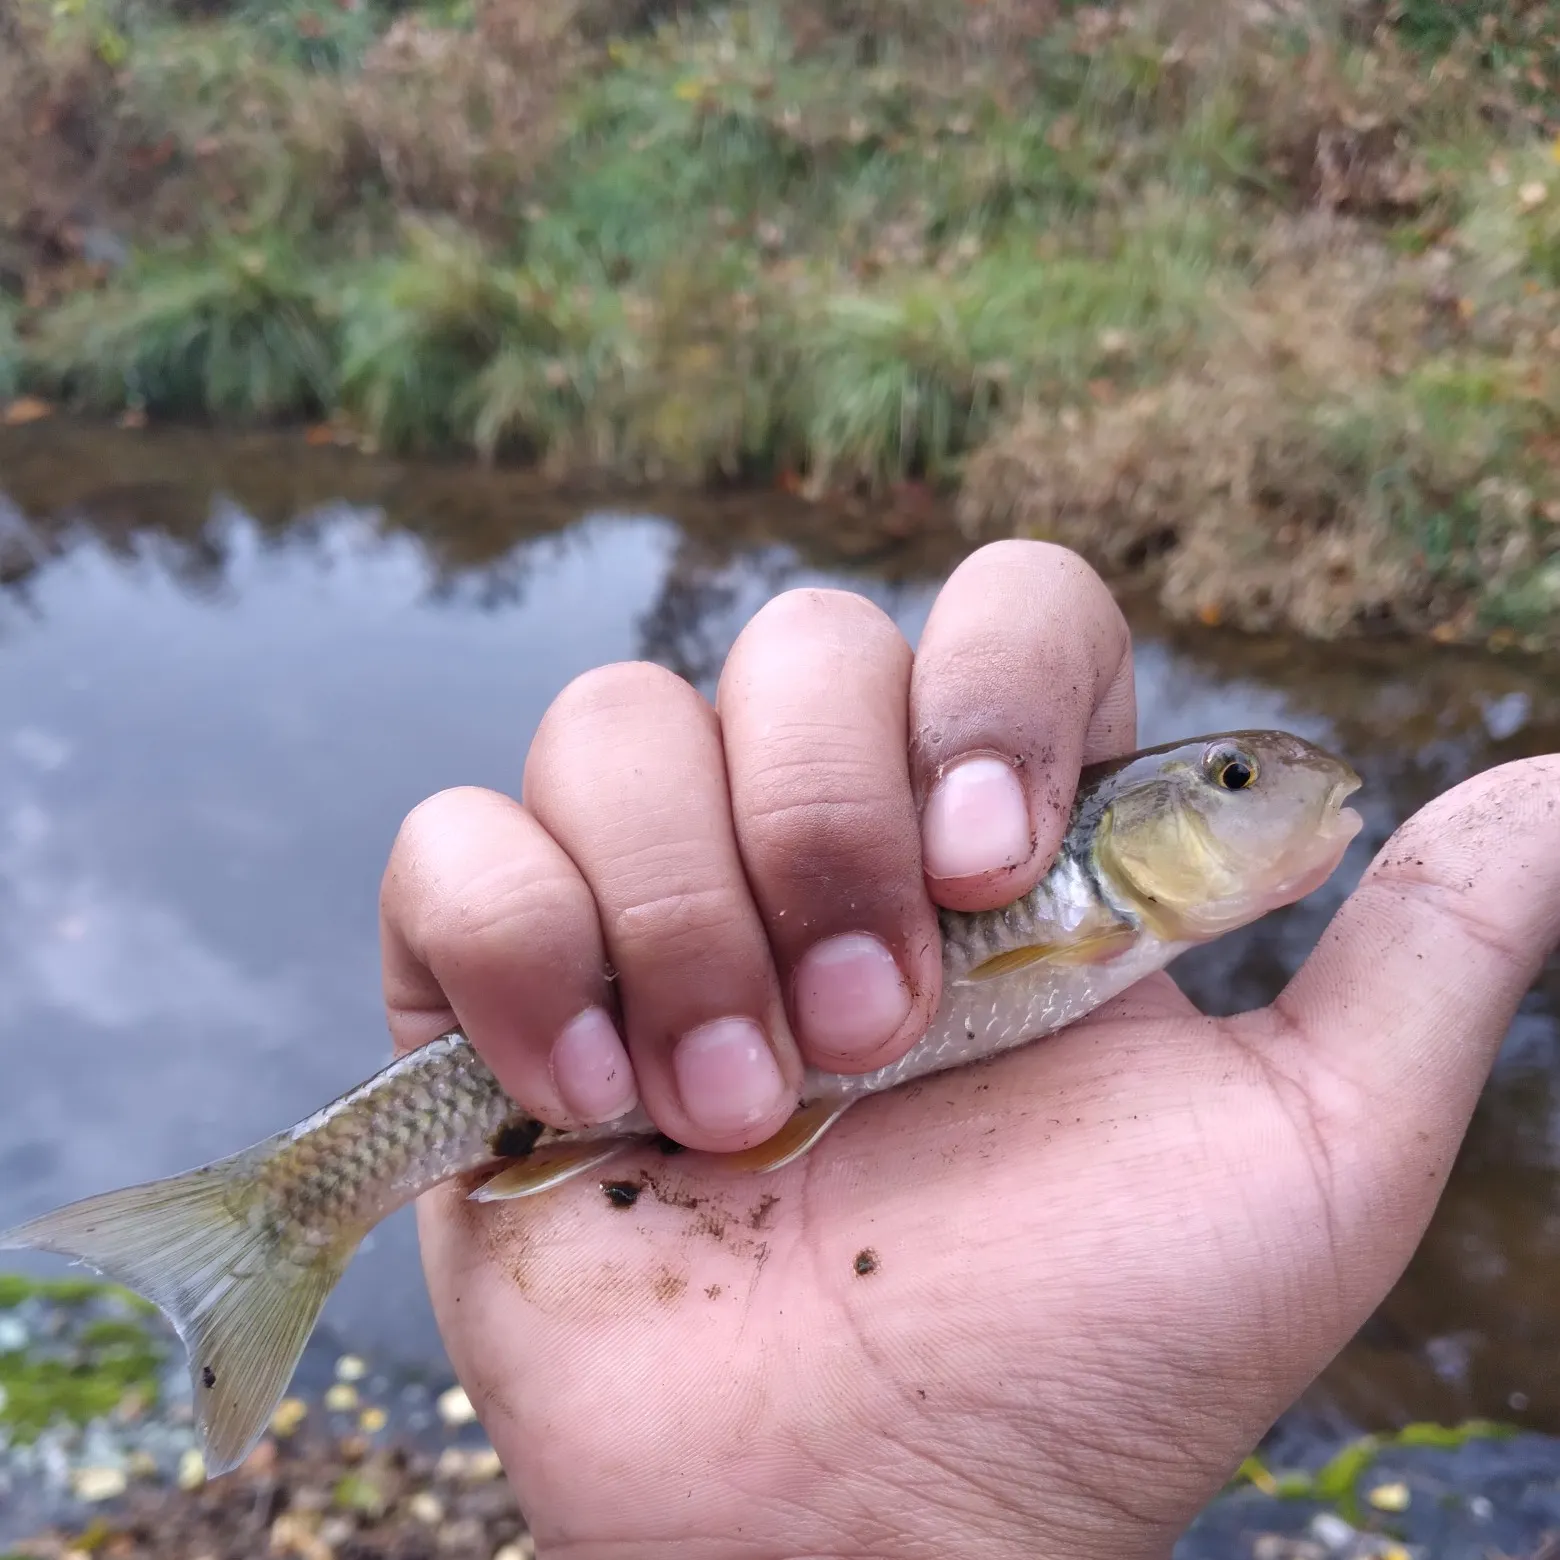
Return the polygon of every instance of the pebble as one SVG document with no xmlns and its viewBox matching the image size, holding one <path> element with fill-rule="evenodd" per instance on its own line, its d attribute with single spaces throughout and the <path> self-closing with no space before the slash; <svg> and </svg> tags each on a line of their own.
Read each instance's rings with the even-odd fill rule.
<svg viewBox="0 0 1560 1560">
<path fill-rule="evenodd" d="M 351 1383 L 361 1380 L 366 1373 L 366 1364 L 361 1357 L 349 1354 L 341 1357 L 336 1363 L 335 1374 L 338 1381 Z"/>
<path fill-rule="evenodd" d="M 18 1318 L 10 1316 L 0 1316 L 0 1353 L 21 1351 L 26 1345 L 30 1336 L 26 1327 Z"/>
<path fill-rule="evenodd" d="M 1356 1529 L 1343 1518 L 1331 1512 L 1316 1513 L 1309 1525 L 1309 1531 L 1313 1537 L 1331 1551 L 1340 1551 L 1348 1547 L 1354 1538 Z"/>
<path fill-rule="evenodd" d="M 534 1541 L 528 1533 L 516 1541 L 505 1545 L 494 1553 L 492 1560 L 535 1560 L 535 1548 Z"/>
<path fill-rule="evenodd" d="M 1400 1513 L 1409 1507 L 1411 1496 L 1407 1484 L 1400 1481 L 1376 1486 L 1368 1492 L 1367 1498 L 1372 1506 L 1386 1512 Z"/>
<path fill-rule="evenodd" d="M 435 1477 L 441 1480 L 477 1483 L 494 1479 L 502 1475 L 502 1463 L 496 1451 L 490 1447 L 474 1449 L 450 1447 L 441 1452 L 435 1470 Z"/>
<path fill-rule="evenodd" d="M 388 1415 L 383 1408 L 375 1406 L 365 1409 L 359 1419 L 359 1428 L 364 1432 L 371 1435 L 376 1434 L 384 1429 L 388 1423 Z"/>
<path fill-rule="evenodd" d="M 414 1519 L 428 1526 L 436 1526 L 444 1520 L 445 1512 L 444 1506 L 437 1496 L 428 1491 L 418 1491 L 409 1499 L 407 1509 Z"/>
<path fill-rule="evenodd" d="M 458 1385 L 450 1388 L 439 1397 L 437 1406 L 440 1417 L 448 1425 L 455 1426 L 473 1422 L 476 1418 L 475 1410 L 466 1392 Z"/>
<path fill-rule="evenodd" d="M 358 1393 L 352 1385 L 345 1383 L 339 1383 L 332 1386 L 324 1395 L 324 1405 L 327 1410 L 333 1412 L 351 1412 L 358 1406 Z"/>
<path fill-rule="evenodd" d="M 333 1560 L 332 1549 L 320 1536 L 313 1532 L 302 1518 L 286 1511 L 272 1525 L 269 1537 L 271 1554 L 278 1556 L 292 1556 L 299 1560 Z"/>
<path fill-rule="evenodd" d="M 201 1450 L 191 1447 L 182 1454 L 178 1467 L 177 1474 L 177 1483 L 180 1489 L 189 1492 L 199 1488 L 206 1480 L 206 1468 Z"/>
<path fill-rule="evenodd" d="M 286 1438 L 292 1435 L 299 1427 L 307 1416 L 308 1408 L 304 1401 L 294 1396 L 284 1399 L 278 1406 L 271 1420 L 271 1430 L 279 1437 Z"/>
<path fill-rule="evenodd" d="M 99 1466 L 85 1466 L 74 1471 L 71 1480 L 72 1488 L 79 1499 L 89 1503 L 95 1503 L 113 1499 L 124 1494 L 128 1486 L 128 1476 L 122 1468 Z"/>
<path fill-rule="evenodd" d="M 1257 1536 L 1252 1545 L 1253 1560 L 1325 1560 L 1328 1552 L 1323 1546 L 1311 1540 L 1297 1539 L 1279 1533 L 1266 1533 Z"/>
</svg>

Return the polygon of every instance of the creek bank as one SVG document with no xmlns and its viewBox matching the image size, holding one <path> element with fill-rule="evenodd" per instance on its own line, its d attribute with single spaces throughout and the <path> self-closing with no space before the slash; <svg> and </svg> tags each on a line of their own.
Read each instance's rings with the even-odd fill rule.
<svg viewBox="0 0 1560 1560">
<path fill-rule="evenodd" d="M 1202 10 L 1160 3 L 1054 8 L 1003 0 L 950 9 L 936 0 L 753 0 L 364 0 L 364 4 L 0 0 L 0 393 L 14 422 L 62 404 L 122 419 L 309 426 L 311 439 L 410 454 L 457 452 L 633 481 L 780 486 L 819 494 L 953 491 L 968 536 L 1049 535 L 1150 586 L 1177 617 L 1328 639 L 1386 631 L 1472 645 L 1560 646 L 1560 184 L 1549 8 L 1282 5 Z"/>
</svg>

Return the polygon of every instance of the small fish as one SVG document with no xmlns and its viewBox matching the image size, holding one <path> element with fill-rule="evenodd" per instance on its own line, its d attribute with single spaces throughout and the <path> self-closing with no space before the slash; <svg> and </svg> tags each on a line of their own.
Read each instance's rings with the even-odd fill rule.
<svg viewBox="0 0 1560 1560">
<path fill-rule="evenodd" d="M 463 1034 L 455 1030 L 408 1054 L 304 1121 L 233 1156 L 169 1178 L 84 1199 L 0 1234 L 0 1249 L 39 1249 L 71 1256 L 142 1294 L 168 1316 L 187 1350 L 208 1476 L 234 1470 L 255 1446 L 282 1397 L 322 1306 L 369 1229 L 423 1192 L 455 1176 L 488 1172 L 470 1196 L 485 1202 L 535 1195 L 660 1134 L 640 1106 L 614 1122 L 574 1132 L 552 1128 L 517 1109 Z M 988 1057 L 1071 1024 L 1185 951 L 1308 894 L 1331 874 L 1362 822 L 1343 802 L 1361 783 L 1349 766 L 1301 738 L 1279 731 L 1245 731 L 1149 749 L 1083 770 L 1063 847 L 1032 892 L 998 912 L 942 914 L 944 994 L 928 1031 L 902 1060 L 861 1076 L 806 1071 L 794 1116 L 768 1143 L 721 1158 L 757 1174 L 805 1154 L 855 1101 L 918 1077 Z"/>
</svg>

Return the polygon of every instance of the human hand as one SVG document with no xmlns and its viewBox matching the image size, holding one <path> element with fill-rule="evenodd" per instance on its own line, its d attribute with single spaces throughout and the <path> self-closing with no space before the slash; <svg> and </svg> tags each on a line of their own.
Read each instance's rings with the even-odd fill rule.
<svg viewBox="0 0 1560 1560">
<path fill-rule="evenodd" d="M 1072 1028 L 980 1068 L 939 1075 L 856 1106 L 805 1159 L 763 1179 L 735 1174 L 709 1158 L 630 1154 L 607 1174 L 648 1178 L 632 1208 L 615 1207 L 590 1177 L 520 1203 L 475 1204 L 447 1185 L 419 1202 L 425 1268 L 450 1355 L 500 1454 L 546 1556 L 1161 1556 L 1271 1422 L 1340 1348 L 1391 1287 L 1423 1233 L 1510 1015 L 1560 933 L 1560 756 L 1490 770 L 1441 797 L 1397 831 L 1280 1000 L 1259 1013 L 1207 1020 L 1159 975 Z M 732 649 L 713 710 L 692 688 L 653 666 L 610 666 L 570 684 L 540 724 L 526 766 L 522 805 L 485 791 L 445 792 L 413 812 L 392 852 L 383 898 L 387 1004 L 397 1045 L 413 1048 L 459 1022 L 519 1103 L 558 1126 L 614 1116 L 638 1094 L 663 1132 L 697 1149 L 744 1148 L 783 1124 L 803 1062 L 861 1072 L 907 1051 L 940 997 L 935 905 L 974 910 L 1010 902 L 1039 879 L 1060 839 L 1079 766 L 1136 744 L 1128 632 L 1102 583 L 1070 552 L 1017 541 L 981 549 L 951 577 L 913 656 L 895 626 L 864 600 L 838 592 L 792 591 L 759 612 Z M 627 1033 L 615 1038 L 609 959 Z"/>
</svg>

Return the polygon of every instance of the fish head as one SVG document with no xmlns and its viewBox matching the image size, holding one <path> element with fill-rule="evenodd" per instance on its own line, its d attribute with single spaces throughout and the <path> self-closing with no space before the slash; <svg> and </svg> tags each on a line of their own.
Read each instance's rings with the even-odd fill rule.
<svg viewBox="0 0 1560 1560">
<path fill-rule="evenodd" d="M 1348 764 L 1302 737 L 1275 729 L 1218 734 L 1139 753 L 1106 779 L 1097 793 L 1100 809 L 1093 847 L 1096 868 L 1157 935 L 1167 941 L 1207 941 L 1310 893 L 1331 875 L 1363 821 L 1344 801 L 1360 787 L 1360 778 Z"/>
</svg>

